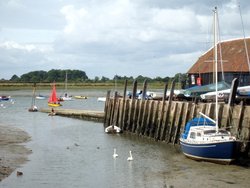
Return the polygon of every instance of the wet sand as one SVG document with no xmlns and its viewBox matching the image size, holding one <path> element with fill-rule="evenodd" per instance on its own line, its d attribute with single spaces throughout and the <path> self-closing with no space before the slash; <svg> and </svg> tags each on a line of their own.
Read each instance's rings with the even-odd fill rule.
<svg viewBox="0 0 250 188">
<path fill-rule="evenodd" d="M 9 176 L 12 172 L 23 164 L 28 160 L 28 156 L 31 152 L 31 150 L 30 150 L 23 145 L 21 144 L 30 140 L 30 136 L 24 131 L 20 129 L 8 126 L 2 125 L 0 123 L 0 181 L 5 178 Z"/>
</svg>

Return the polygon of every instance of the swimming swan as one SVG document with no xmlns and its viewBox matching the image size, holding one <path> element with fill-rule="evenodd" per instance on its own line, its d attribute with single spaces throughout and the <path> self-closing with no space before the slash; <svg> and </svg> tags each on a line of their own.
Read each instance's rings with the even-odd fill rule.
<svg viewBox="0 0 250 188">
<path fill-rule="evenodd" d="M 116 148 L 114 148 L 114 151 L 113 158 L 117 158 L 118 156 L 118 154 L 116 152 Z"/>
<path fill-rule="evenodd" d="M 133 152 L 129 151 L 130 156 L 126 159 L 129 161 L 132 161 L 133 160 L 132 153 Z"/>
</svg>

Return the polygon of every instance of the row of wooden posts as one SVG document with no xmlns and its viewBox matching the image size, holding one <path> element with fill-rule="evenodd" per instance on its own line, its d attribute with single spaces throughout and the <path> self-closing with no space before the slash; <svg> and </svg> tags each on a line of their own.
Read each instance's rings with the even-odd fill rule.
<svg viewBox="0 0 250 188">
<path fill-rule="evenodd" d="M 119 127 L 126 132 L 134 133 L 140 136 L 149 137 L 157 141 L 163 141 L 174 144 L 178 144 L 180 135 L 182 133 L 186 123 L 191 119 L 198 116 L 200 111 L 212 118 L 215 116 L 215 103 L 198 103 L 178 101 L 174 101 L 172 100 L 175 83 L 172 81 L 170 93 L 167 101 L 166 96 L 168 85 L 165 84 L 163 96 L 162 100 L 147 100 L 145 99 L 147 87 L 147 81 L 143 83 L 142 98 L 140 100 L 136 98 L 137 85 L 137 81 L 134 81 L 133 86 L 132 98 L 126 98 L 127 88 L 127 80 L 125 83 L 123 97 L 118 97 L 117 91 L 112 97 L 110 91 L 107 92 L 104 114 L 104 127 L 115 125 Z M 250 106 L 246 106 L 242 103 L 238 105 L 219 103 L 219 124 L 222 128 L 230 130 L 235 136 L 242 141 L 241 151 L 247 153 L 249 152 L 250 129 Z"/>
</svg>

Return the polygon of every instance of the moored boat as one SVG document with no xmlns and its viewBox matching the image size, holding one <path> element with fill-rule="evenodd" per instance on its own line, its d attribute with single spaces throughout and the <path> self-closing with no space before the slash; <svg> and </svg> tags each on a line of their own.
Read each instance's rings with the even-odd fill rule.
<svg viewBox="0 0 250 188">
<path fill-rule="evenodd" d="M 37 109 L 35 98 L 36 100 L 35 94 L 36 88 L 36 84 L 34 83 L 32 96 L 31 107 L 27 110 L 30 112 L 37 112 L 38 111 L 38 107 Z"/>
<path fill-rule="evenodd" d="M 223 130 L 216 130 L 216 126 L 214 122 L 206 118 L 201 117 L 199 118 L 195 118 L 191 120 L 186 124 L 184 132 L 181 136 L 180 141 L 181 149 L 185 156 L 197 160 L 209 161 L 211 162 L 228 164 L 235 160 L 237 156 L 237 142 L 235 137 L 231 135 L 229 131 Z"/>
<path fill-rule="evenodd" d="M 106 97 L 98 97 L 97 100 L 99 102 L 105 102 L 106 101 Z"/>
<path fill-rule="evenodd" d="M 37 96 L 36 95 L 36 99 L 42 100 L 46 99 L 46 96 L 44 96 L 40 94 Z"/>
<path fill-rule="evenodd" d="M 3 101 L 7 101 L 12 97 L 10 96 L 0 96 L 0 102 L 2 100 Z"/>
<path fill-rule="evenodd" d="M 121 127 L 120 129 L 119 127 L 114 125 L 111 125 L 105 128 L 105 133 L 114 133 L 112 134 L 117 133 L 122 133 Z"/>
<path fill-rule="evenodd" d="M 50 97 L 48 101 L 48 106 L 53 107 L 57 107 L 62 106 L 60 102 L 58 100 L 56 92 L 56 88 L 55 83 L 53 83 L 52 90 Z"/>
<path fill-rule="evenodd" d="M 181 135 L 180 140 L 181 149 L 184 155 L 191 158 L 198 160 L 210 161 L 217 163 L 224 163 L 228 164 L 235 160 L 237 155 L 237 143 L 236 137 L 232 136 L 230 132 L 225 130 L 219 130 L 218 119 L 218 71 L 217 46 L 217 8 L 215 8 L 214 13 L 214 51 L 215 73 L 215 94 L 216 98 L 215 105 L 215 120 L 212 119 L 204 114 L 200 112 L 203 118 L 193 119 L 187 123 L 184 129 L 184 133 Z"/>
<path fill-rule="evenodd" d="M 78 96 L 74 96 L 75 99 L 87 99 L 87 96 L 84 96 L 80 95 Z"/>
<path fill-rule="evenodd" d="M 62 101 L 69 101 L 73 100 L 72 96 L 70 95 L 68 95 L 67 90 L 68 76 L 67 72 L 66 70 L 65 83 L 65 91 L 62 97 L 61 95 L 60 98 Z"/>
</svg>

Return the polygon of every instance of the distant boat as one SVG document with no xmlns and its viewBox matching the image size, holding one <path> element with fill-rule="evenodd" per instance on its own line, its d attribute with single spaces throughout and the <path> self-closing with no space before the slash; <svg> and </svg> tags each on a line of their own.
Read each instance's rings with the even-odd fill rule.
<svg viewBox="0 0 250 188">
<path fill-rule="evenodd" d="M 215 8 L 214 13 L 214 34 L 215 40 L 214 48 L 215 54 L 214 52 L 215 70 L 215 81 L 216 85 L 215 89 L 216 93 L 215 112 L 215 120 L 212 119 L 205 115 L 200 112 L 203 117 L 193 119 L 186 124 L 184 129 L 184 133 L 181 135 L 180 140 L 181 149 L 184 155 L 188 157 L 196 160 L 200 160 L 213 162 L 218 163 L 224 163 L 228 164 L 236 159 L 237 149 L 237 142 L 235 137 L 231 135 L 230 131 L 223 130 L 219 130 L 218 121 L 218 89 L 217 62 L 217 23 L 216 25 L 217 17 L 217 8 Z"/>
<path fill-rule="evenodd" d="M 87 99 L 87 96 L 83 96 L 81 95 L 79 96 L 74 96 L 74 98 L 79 99 Z"/>
<path fill-rule="evenodd" d="M 38 110 L 38 109 L 35 103 L 35 97 L 36 99 L 35 94 L 36 88 L 36 84 L 34 83 L 32 95 L 31 107 L 27 110 L 30 112 L 37 112 Z"/>
<path fill-rule="evenodd" d="M 97 100 L 99 102 L 105 102 L 106 101 L 106 97 L 98 97 Z"/>
<path fill-rule="evenodd" d="M 48 101 L 48 106 L 53 107 L 57 107 L 62 106 L 58 100 L 56 92 L 56 87 L 55 83 L 53 83 L 52 90 L 50 97 Z"/>
<path fill-rule="evenodd" d="M 66 70 L 65 83 L 65 91 L 63 96 L 60 96 L 60 99 L 63 101 L 69 101 L 73 100 L 72 96 L 69 96 L 67 92 L 67 85 L 68 79 L 67 72 Z"/>
<path fill-rule="evenodd" d="M 44 96 L 40 94 L 37 96 L 36 95 L 36 99 L 42 100 L 46 99 L 46 96 Z"/>
<path fill-rule="evenodd" d="M 0 96 L 0 101 L 8 101 L 11 97 L 12 96 Z"/>
</svg>

